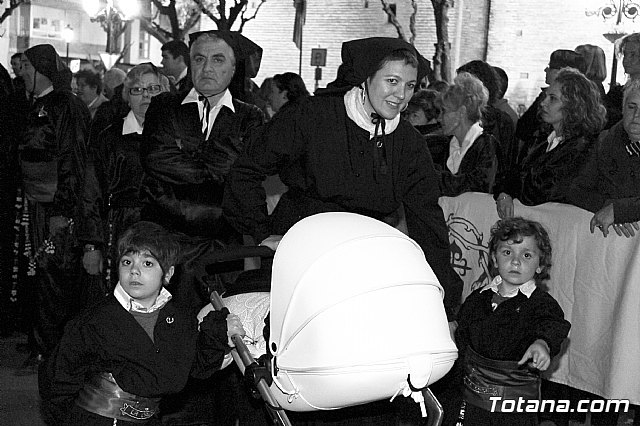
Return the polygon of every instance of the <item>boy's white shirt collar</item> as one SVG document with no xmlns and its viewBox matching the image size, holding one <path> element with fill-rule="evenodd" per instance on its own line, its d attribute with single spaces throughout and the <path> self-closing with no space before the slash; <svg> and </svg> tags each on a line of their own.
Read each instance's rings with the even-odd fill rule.
<svg viewBox="0 0 640 426">
<path fill-rule="evenodd" d="M 133 133 L 142 134 L 143 130 L 143 126 L 140 125 L 132 110 L 131 110 L 124 119 L 122 135 L 132 134 Z"/>
<path fill-rule="evenodd" d="M 143 306 L 128 295 L 119 282 L 118 282 L 113 293 L 115 297 L 125 310 L 134 312 L 151 313 L 164 307 L 168 301 L 173 297 L 166 288 L 162 287 L 160 292 L 154 304 L 148 309 Z"/>
<path fill-rule="evenodd" d="M 527 298 L 531 298 L 530 297 L 536 288 L 535 279 L 532 279 L 523 284 L 518 287 L 518 291 L 524 294 Z M 498 287 L 502 282 L 500 274 L 493 279 L 491 283 L 486 286 L 482 288 L 480 292 L 483 292 L 487 290 L 491 290 L 495 293 L 499 294 Z"/>
</svg>

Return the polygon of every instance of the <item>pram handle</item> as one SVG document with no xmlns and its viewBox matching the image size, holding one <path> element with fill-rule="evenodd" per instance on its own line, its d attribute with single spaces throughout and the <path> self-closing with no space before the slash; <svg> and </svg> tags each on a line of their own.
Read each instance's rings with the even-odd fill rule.
<svg viewBox="0 0 640 426">
<path fill-rule="evenodd" d="M 264 379 L 261 379 L 255 384 L 261 396 L 267 405 L 269 412 L 276 424 L 283 426 L 292 426 L 287 416 L 271 392 L 269 387 Z M 234 360 L 243 375 L 247 367 L 255 362 L 251 354 L 245 344 L 242 338 L 239 334 L 233 334 L 231 338 L 236 347 L 230 352 Z M 210 296 L 212 306 L 219 312 L 225 305 L 217 291 L 213 291 Z M 267 249 L 273 254 L 272 250 Z"/>
</svg>

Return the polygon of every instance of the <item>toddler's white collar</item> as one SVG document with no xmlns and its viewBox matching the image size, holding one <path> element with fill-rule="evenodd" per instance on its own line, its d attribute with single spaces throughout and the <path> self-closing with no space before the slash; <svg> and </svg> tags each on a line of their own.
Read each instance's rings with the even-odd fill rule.
<svg viewBox="0 0 640 426">
<path fill-rule="evenodd" d="M 524 294 L 528 299 L 536 288 L 535 280 L 533 279 L 523 284 L 518 287 L 518 291 Z M 494 292 L 499 294 L 498 287 L 502 282 L 502 278 L 499 275 L 494 278 L 490 284 L 481 289 L 481 293 L 487 290 L 491 290 Z"/>
</svg>

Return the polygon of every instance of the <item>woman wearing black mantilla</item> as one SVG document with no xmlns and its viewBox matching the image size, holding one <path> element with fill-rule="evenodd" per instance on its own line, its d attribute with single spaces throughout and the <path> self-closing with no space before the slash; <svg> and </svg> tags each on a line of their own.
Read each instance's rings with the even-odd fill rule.
<svg viewBox="0 0 640 426">
<path fill-rule="evenodd" d="M 438 204 L 440 190 L 430 154 L 422 136 L 400 114 L 407 106 L 419 82 L 428 72 L 429 64 L 413 46 L 400 39 L 378 37 L 344 42 L 342 48 L 342 64 L 339 69 L 337 79 L 324 90 L 293 108 L 283 109 L 259 131 L 254 133 L 245 153 L 237 160 L 229 174 L 223 202 L 223 209 L 228 221 L 239 231 L 275 248 L 281 236 L 294 224 L 305 217 L 321 212 L 342 211 L 354 212 L 382 220 L 404 205 L 409 235 L 421 246 L 429 263 L 445 290 L 444 304 L 449 320 L 453 321 L 460 302 L 462 282 L 451 267 L 448 234 L 443 212 Z M 278 174 L 289 189 L 282 197 L 271 217 L 267 215 L 264 190 L 261 184 L 265 177 Z M 367 418 L 374 414 L 372 410 L 367 410 Z"/>
<path fill-rule="evenodd" d="M 438 204 L 440 193 L 431 157 L 422 137 L 400 114 L 407 106 L 419 81 L 428 71 L 429 63 L 413 46 L 399 39 L 377 37 L 346 42 L 342 46 L 342 62 L 336 80 L 323 90 L 294 108 L 283 110 L 253 136 L 250 144 L 231 170 L 225 192 L 223 207 L 228 220 L 240 231 L 262 241 L 267 237 L 275 241 L 300 219 L 320 212 L 347 211 L 382 219 L 404 206 L 409 234 L 423 249 L 427 259 L 446 291 L 445 308 L 451 321 L 460 301 L 462 283 L 450 264 L 449 240 L 442 210 Z M 260 186 L 265 176 L 279 174 L 288 188 L 270 219 L 267 214 L 264 189 Z"/>
</svg>

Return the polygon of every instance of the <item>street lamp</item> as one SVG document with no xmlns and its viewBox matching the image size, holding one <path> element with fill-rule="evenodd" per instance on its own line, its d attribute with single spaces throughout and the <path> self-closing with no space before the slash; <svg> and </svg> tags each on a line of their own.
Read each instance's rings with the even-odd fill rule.
<svg viewBox="0 0 640 426">
<path fill-rule="evenodd" d="M 138 0 L 106 0 L 106 5 L 101 8 L 102 1 L 98 0 L 83 0 L 83 6 L 86 12 L 89 16 L 92 22 L 98 22 L 107 33 L 106 53 L 110 54 L 115 53 L 120 53 L 118 47 L 118 39 L 121 33 L 121 28 L 123 23 L 132 19 L 138 13 L 139 7 Z"/>
<path fill-rule="evenodd" d="M 588 10 L 584 12 L 588 16 L 597 15 L 606 21 L 615 19 L 615 23 L 610 31 L 602 35 L 612 43 L 614 43 L 620 38 L 626 35 L 622 21 L 625 18 L 634 21 L 640 13 L 640 5 L 632 0 L 608 0 L 607 4 L 595 10 Z M 617 60 L 615 47 L 612 61 L 611 80 L 610 86 L 612 87 L 616 84 L 617 64 Z"/>
<path fill-rule="evenodd" d="M 68 67 L 69 65 L 69 44 L 73 41 L 74 35 L 74 31 L 72 27 L 68 24 L 65 28 L 62 29 L 62 37 L 63 39 L 66 43 L 66 61 Z"/>
</svg>

